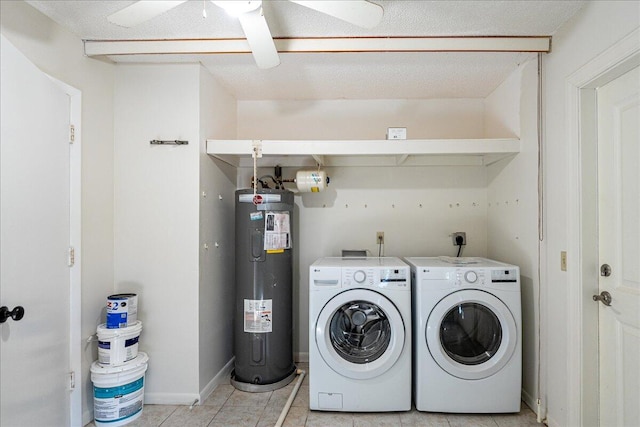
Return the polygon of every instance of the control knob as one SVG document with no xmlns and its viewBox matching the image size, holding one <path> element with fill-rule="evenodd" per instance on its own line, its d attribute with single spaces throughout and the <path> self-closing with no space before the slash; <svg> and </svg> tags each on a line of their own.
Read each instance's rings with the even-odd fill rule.
<svg viewBox="0 0 640 427">
<path fill-rule="evenodd" d="M 353 277 L 356 283 L 363 283 L 366 279 L 366 275 L 364 271 L 360 270 L 359 270 L 354 273 Z"/>
<path fill-rule="evenodd" d="M 478 277 L 476 272 L 472 271 L 467 271 L 464 275 L 465 280 L 469 283 L 475 283 Z"/>
</svg>

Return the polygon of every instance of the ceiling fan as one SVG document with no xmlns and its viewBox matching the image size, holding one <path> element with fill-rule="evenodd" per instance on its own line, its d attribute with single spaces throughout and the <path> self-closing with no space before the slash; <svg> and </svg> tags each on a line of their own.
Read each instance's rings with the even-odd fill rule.
<svg viewBox="0 0 640 427">
<path fill-rule="evenodd" d="M 267 23 L 262 11 L 262 0 L 210 0 L 214 4 L 223 9 L 229 14 L 237 17 L 243 30 L 257 66 L 262 69 L 267 69 L 279 65 L 280 61 L 276 47 Z M 295 3 L 364 28 L 373 28 L 381 21 L 383 14 L 383 7 L 365 0 L 322 0 L 316 1 L 288 0 Z M 107 17 L 108 21 L 123 27 L 132 27 L 172 9 L 188 0 L 171 1 L 167 0 L 141 0 Z"/>
</svg>

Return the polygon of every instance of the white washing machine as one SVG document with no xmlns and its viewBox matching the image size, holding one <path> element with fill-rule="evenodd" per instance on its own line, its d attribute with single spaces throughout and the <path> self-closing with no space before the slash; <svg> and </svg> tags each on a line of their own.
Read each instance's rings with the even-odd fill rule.
<svg viewBox="0 0 640 427">
<path fill-rule="evenodd" d="M 413 304 L 413 363 L 414 375 L 413 388 L 416 408 L 421 411 L 460 413 L 503 413 L 520 411 L 521 396 L 522 342 L 520 275 L 518 267 L 483 258 L 421 257 L 404 258 L 411 265 Z"/>
<path fill-rule="evenodd" d="M 409 266 L 397 257 L 381 257 L 347 258 L 322 258 L 310 265 L 309 311 L 310 315 L 309 354 L 310 410 L 375 412 L 411 410 L 411 291 Z"/>
</svg>

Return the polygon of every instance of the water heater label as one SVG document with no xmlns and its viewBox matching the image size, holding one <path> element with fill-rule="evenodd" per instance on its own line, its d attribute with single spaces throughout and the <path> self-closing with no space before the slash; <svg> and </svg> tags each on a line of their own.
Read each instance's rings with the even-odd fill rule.
<svg viewBox="0 0 640 427">
<path fill-rule="evenodd" d="M 272 332 L 272 300 L 252 300 L 244 299 L 244 332 L 255 333 L 265 333 Z"/>
<path fill-rule="evenodd" d="M 264 250 L 269 251 L 291 248 L 291 229 L 289 212 L 270 212 L 266 213 L 265 221 Z"/>
<path fill-rule="evenodd" d="M 281 194 L 258 194 L 261 199 L 261 203 L 274 203 L 281 202 Z M 254 194 L 238 194 L 238 201 L 242 203 L 254 203 Z"/>
</svg>

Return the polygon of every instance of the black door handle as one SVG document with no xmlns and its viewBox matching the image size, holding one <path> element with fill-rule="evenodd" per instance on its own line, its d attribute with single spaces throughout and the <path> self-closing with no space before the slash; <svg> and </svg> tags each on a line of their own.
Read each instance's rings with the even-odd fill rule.
<svg viewBox="0 0 640 427">
<path fill-rule="evenodd" d="M 13 310 L 9 311 L 8 307 L 2 306 L 0 309 L 0 323 L 4 323 L 10 317 L 15 321 L 19 321 L 24 317 L 25 311 L 22 306 L 16 306 Z"/>
</svg>

